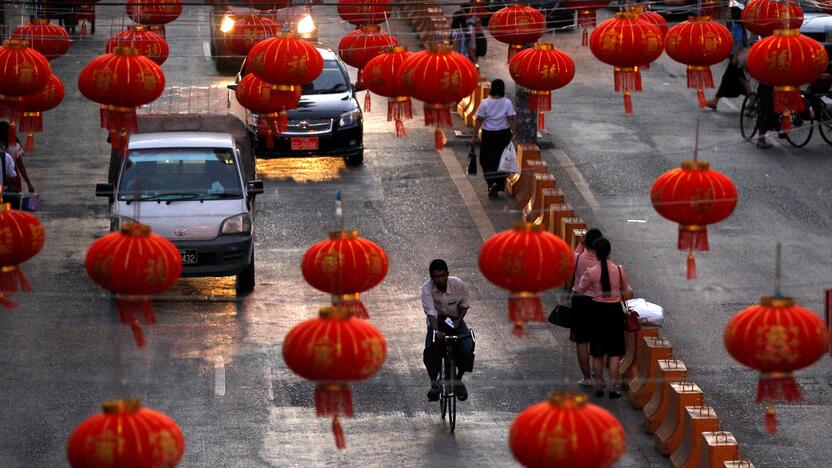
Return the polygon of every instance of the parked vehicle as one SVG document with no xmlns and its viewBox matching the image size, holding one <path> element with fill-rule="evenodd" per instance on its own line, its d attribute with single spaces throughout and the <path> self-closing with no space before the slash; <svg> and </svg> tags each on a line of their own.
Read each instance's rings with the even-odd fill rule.
<svg viewBox="0 0 832 468">
<path fill-rule="evenodd" d="M 823 12 L 814 1 L 800 2 L 804 12 L 804 20 L 800 30 L 801 34 L 810 37 L 827 46 L 832 45 L 832 16 Z"/>
</svg>

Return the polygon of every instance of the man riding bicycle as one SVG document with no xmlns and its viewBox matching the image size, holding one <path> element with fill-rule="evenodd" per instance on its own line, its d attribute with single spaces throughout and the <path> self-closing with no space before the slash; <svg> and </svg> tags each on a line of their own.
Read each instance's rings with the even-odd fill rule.
<svg viewBox="0 0 832 468">
<path fill-rule="evenodd" d="M 430 278 L 424 282 L 421 288 L 421 301 L 427 320 L 427 332 L 423 356 L 423 360 L 431 382 L 431 387 L 427 395 L 428 401 L 438 401 L 441 391 L 438 380 L 441 368 L 442 357 L 445 349 L 443 341 L 446 335 L 460 335 L 455 347 L 456 379 L 457 385 L 454 391 L 459 401 L 465 401 L 468 395 L 467 390 L 461 380 L 464 373 L 472 371 L 474 358 L 474 341 L 463 319 L 469 308 L 468 301 L 469 293 L 466 285 L 460 278 L 448 275 L 448 266 L 444 260 L 436 259 L 431 262 L 429 268 Z"/>
</svg>

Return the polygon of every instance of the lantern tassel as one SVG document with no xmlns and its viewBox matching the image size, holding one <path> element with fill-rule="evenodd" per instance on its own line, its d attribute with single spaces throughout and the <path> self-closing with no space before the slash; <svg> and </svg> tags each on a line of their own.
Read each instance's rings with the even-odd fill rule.
<svg viewBox="0 0 832 468">
<path fill-rule="evenodd" d="M 16 130 L 16 125 L 14 120 L 10 120 L 9 122 L 7 138 L 8 146 L 12 146 L 17 143 Z"/>
<path fill-rule="evenodd" d="M 155 323 L 155 317 L 150 300 L 147 296 L 116 296 L 117 307 L 119 312 L 119 316 L 122 323 L 130 325 L 137 347 L 143 347 L 145 343 L 143 332 L 138 318 L 139 314 L 143 315 L 147 324 L 150 325 Z"/>
<path fill-rule="evenodd" d="M 400 119 L 396 119 L 395 123 L 396 131 L 396 136 L 400 138 L 406 136 L 406 129 L 404 125 L 404 122 Z"/>
<path fill-rule="evenodd" d="M 446 141 L 447 141 L 444 133 L 441 127 L 437 127 L 434 132 L 435 140 L 434 138 L 435 144 L 435 148 L 438 150 L 444 148 Z"/>
<path fill-rule="evenodd" d="M 24 146 L 24 151 L 28 152 L 32 152 L 34 149 L 34 136 L 32 132 L 28 132 L 27 135 Z"/>
<path fill-rule="evenodd" d="M 633 112 L 633 105 L 631 95 L 629 92 L 625 92 L 624 95 L 624 102 L 625 114 L 632 114 Z"/>
<path fill-rule="evenodd" d="M 8 309 L 17 308 L 18 304 L 10 299 L 5 295 L 1 293 L 0 294 L 0 306 L 4 307 Z"/>
<path fill-rule="evenodd" d="M 85 37 L 87 34 L 87 22 L 84 20 L 81 25 L 80 30 L 80 37 Z"/>
<path fill-rule="evenodd" d="M 686 277 L 689 281 L 696 278 L 696 267 L 695 258 L 692 251 L 689 251 L 687 258 L 687 270 Z"/>
<path fill-rule="evenodd" d="M 680 225 L 677 244 L 677 250 L 709 251 L 709 246 L 707 233 L 707 229 L 705 226 L 693 225 Z"/>
<path fill-rule="evenodd" d="M 582 34 L 582 46 L 587 46 L 589 42 L 589 37 L 588 30 L 585 28 L 584 27 Z"/>
<path fill-rule="evenodd" d="M 515 326 L 512 332 L 515 336 L 525 336 L 525 331 L 523 327 L 525 322 L 543 322 L 545 319 L 543 312 L 542 303 L 539 294 L 522 292 L 512 294 L 509 299 L 508 310 L 509 319 L 513 322 Z"/>
<path fill-rule="evenodd" d="M 317 384 L 315 391 L 316 412 L 318 417 L 326 417 L 343 415 L 349 417 L 353 417 L 353 410 L 351 398 L 351 389 L 349 385 L 343 384 Z"/>
<path fill-rule="evenodd" d="M 512 330 L 512 335 L 513 335 L 519 338 L 526 337 L 527 333 L 524 327 L 524 322 L 522 321 L 515 321 L 514 326 Z"/>
<path fill-rule="evenodd" d="M 371 93 L 369 91 L 365 94 L 364 105 L 364 112 L 370 113 L 371 111 L 371 105 L 372 101 L 371 97 Z"/>
<path fill-rule="evenodd" d="M 545 129 L 545 116 L 544 112 L 540 111 L 538 113 L 537 123 L 537 127 L 540 131 Z"/>
<path fill-rule="evenodd" d="M 348 308 L 352 312 L 355 317 L 362 319 L 369 319 L 369 315 L 366 307 L 360 299 L 360 293 L 354 293 L 356 294 L 337 295 L 333 295 L 332 302 L 335 306 Z"/>
<path fill-rule="evenodd" d="M 388 108 L 387 121 L 401 120 L 413 118 L 412 113 L 412 104 L 409 97 L 400 97 L 402 98 L 388 99 Z"/>
<path fill-rule="evenodd" d="M 131 328 L 137 347 L 141 348 L 145 345 L 145 341 L 142 329 L 137 317 L 133 317 L 130 323 Z"/>
<path fill-rule="evenodd" d="M 776 411 L 774 406 L 771 405 L 766 408 L 766 411 L 764 419 L 764 423 L 767 431 L 771 434 L 777 433 L 777 428 Z"/>
<path fill-rule="evenodd" d="M 31 291 L 31 284 L 18 266 L 7 266 L 0 269 L 0 292 L 12 293 L 18 291 L 18 289 L 25 292 Z"/>
<path fill-rule="evenodd" d="M 287 132 L 288 126 L 288 112 L 284 109 L 279 113 L 277 123 L 277 128 L 279 133 Z"/>
<path fill-rule="evenodd" d="M 345 434 L 340 422 L 339 416 L 334 416 L 332 423 L 332 431 L 334 436 L 337 449 L 342 449 L 346 448 L 346 443 Z"/>
</svg>

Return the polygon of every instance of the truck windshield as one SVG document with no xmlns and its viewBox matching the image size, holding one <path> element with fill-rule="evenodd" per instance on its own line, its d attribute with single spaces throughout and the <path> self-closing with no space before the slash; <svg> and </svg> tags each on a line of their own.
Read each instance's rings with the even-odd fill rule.
<svg viewBox="0 0 832 468">
<path fill-rule="evenodd" d="M 342 70 L 335 60 L 325 60 L 322 73 L 312 82 L 302 85 L 302 92 L 305 95 L 318 94 L 344 93 L 350 90 L 350 85 Z"/>
<path fill-rule="evenodd" d="M 242 198 L 243 194 L 233 150 L 228 148 L 155 148 L 147 149 L 131 150 L 121 175 L 118 190 L 118 200 L 123 201 L 163 201 L 221 199 Z"/>
</svg>

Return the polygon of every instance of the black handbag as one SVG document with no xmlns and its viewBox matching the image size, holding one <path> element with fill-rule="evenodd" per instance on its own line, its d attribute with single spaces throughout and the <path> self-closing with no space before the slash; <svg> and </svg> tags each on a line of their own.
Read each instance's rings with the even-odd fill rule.
<svg viewBox="0 0 832 468">
<path fill-rule="evenodd" d="M 573 271 L 573 276 L 570 282 L 569 288 L 570 292 L 565 302 L 556 306 L 546 319 L 552 324 L 566 328 L 572 328 L 575 322 L 575 316 L 574 311 L 571 305 L 572 293 L 572 287 L 574 283 L 577 265 L 581 254 L 578 254 Z"/>
<path fill-rule="evenodd" d="M 468 175 L 477 175 L 477 156 L 474 143 L 472 143 L 469 150 L 468 157 L 468 164 L 467 171 Z"/>
</svg>

